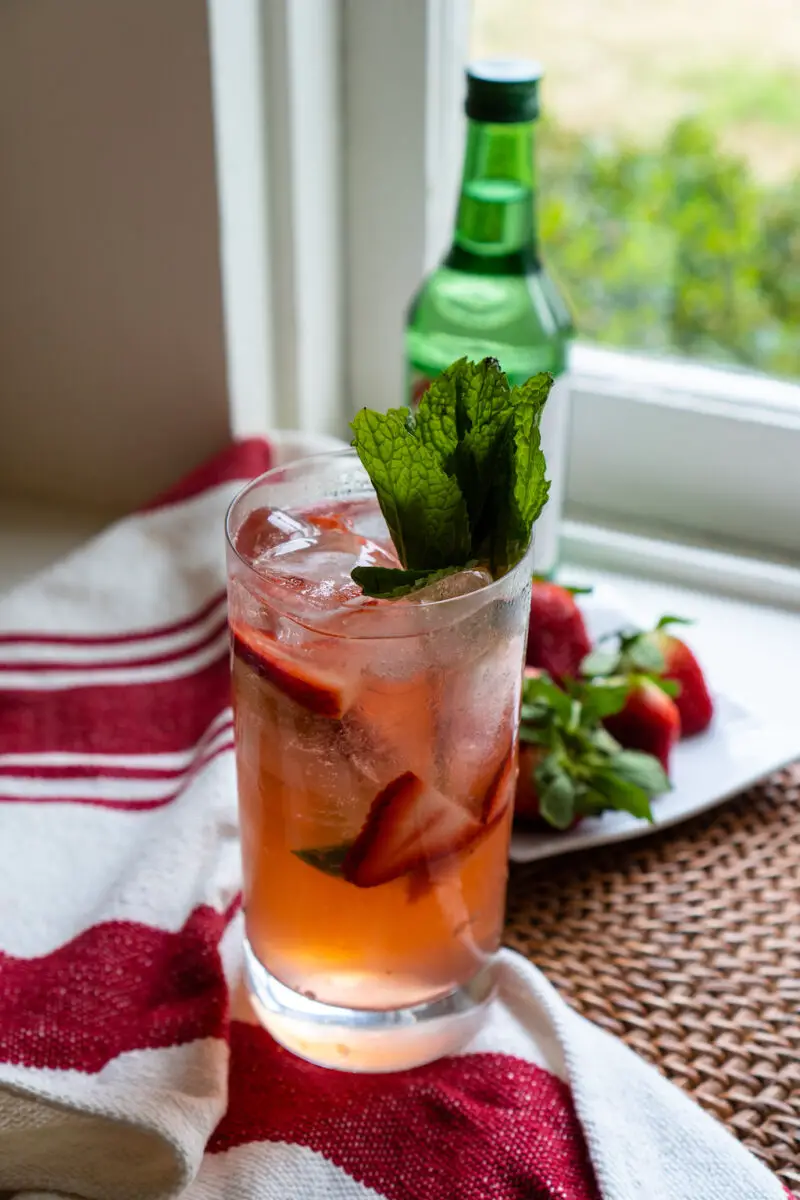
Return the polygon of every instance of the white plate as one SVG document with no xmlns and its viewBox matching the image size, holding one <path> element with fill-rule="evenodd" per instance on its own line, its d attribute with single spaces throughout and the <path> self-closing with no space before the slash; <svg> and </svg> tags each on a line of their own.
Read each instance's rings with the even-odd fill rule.
<svg viewBox="0 0 800 1200">
<path fill-rule="evenodd" d="M 627 813 L 611 812 L 583 821 L 576 829 L 561 833 L 513 831 L 509 856 L 515 862 L 528 862 L 582 849 L 643 836 L 682 821 L 712 807 L 800 756 L 800 732 L 786 727 L 766 727 L 740 702 L 725 694 L 714 694 L 715 718 L 708 731 L 697 737 L 678 743 L 671 756 L 672 792 L 653 800 L 654 824 L 638 820 Z M 579 599 L 593 641 L 604 633 L 637 623 L 620 606 L 613 592 L 601 587 L 592 595 Z"/>
</svg>

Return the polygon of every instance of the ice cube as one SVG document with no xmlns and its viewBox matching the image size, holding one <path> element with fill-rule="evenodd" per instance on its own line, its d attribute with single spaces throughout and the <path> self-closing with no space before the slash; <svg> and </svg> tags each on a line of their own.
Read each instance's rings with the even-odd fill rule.
<svg viewBox="0 0 800 1200">
<path fill-rule="evenodd" d="M 346 510 L 347 521 L 353 531 L 367 539 L 393 551 L 394 549 L 386 522 L 375 497 L 369 497 L 351 501 Z"/>
<path fill-rule="evenodd" d="M 407 597 L 410 601 L 421 604 L 429 604 L 471 594 L 487 586 L 493 580 L 490 574 L 485 568 L 472 568 L 447 575 L 428 585 L 414 591 Z"/>
<path fill-rule="evenodd" d="M 257 560 L 256 566 L 287 592 L 287 606 L 292 611 L 300 610 L 304 615 L 329 612 L 363 600 L 361 589 L 351 578 L 351 570 L 357 565 L 396 567 L 398 560 L 379 545 L 348 530 L 329 528 L 313 530 L 311 536 L 294 537 L 271 548 Z"/>
<path fill-rule="evenodd" d="M 295 516 L 279 509 L 269 508 L 260 508 L 254 510 L 246 517 L 235 534 L 234 539 L 236 550 L 248 562 L 253 563 L 270 549 L 291 538 L 316 535 L 316 531 L 311 525 Z"/>
<path fill-rule="evenodd" d="M 516 730 L 523 647 L 521 635 L 511 639 L 493 638 L 487 631 L 482 640 L 473 630 L 465 641 L 471 651 L 478 647 L 484 652 L 471 658 L 453 653 L 451 660 L 456 666 L 447 673 L 442 708 L 445 744 L 452 750 L 442 756 L 447 763 L 447 787 L 453 796 L 479 803 L 512 743 Z"/>
<path fill-rule="evenodd" d="M 375 495 L 330 500 L 321 505 L 303 510 L 302 517 L 321 530 L 349 531 L 387 547 L 392 548 L 391 536 Z"/>
</svg>

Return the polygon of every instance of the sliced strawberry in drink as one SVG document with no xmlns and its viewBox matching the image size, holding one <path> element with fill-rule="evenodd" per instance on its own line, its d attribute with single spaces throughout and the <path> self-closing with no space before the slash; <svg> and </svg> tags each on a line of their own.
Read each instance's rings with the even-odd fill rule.
<svg viewBox="0 0 800 1200">
<path fill-rule="evenodd" d="M 339 720 L 351 705 L 352 697 L 339 679 L 331 673 L 290 656 L 270 634 L 254 629 L 239 626 L 231 629 L 233 653 L 279 691 L 314 714 Z"/>
<path fill-rule="evenodd" d="M 350 532 L 350 526 L 346 518 L 343 513 L 319 512 L 314 512 L 313 510 L 306 514 L 309 521 L 318 529 L 328 531 L 341 532 L 345 533 Z"/>
<path fill-rule="evenodd" d="M 359 887 L 376 887 L 459 851 L 483 834 L 484 829 L 464 807 L 428 786 L 413 772 L 407 771 L 393 780 L 375 797 L 364 825 L 345 859 L 343 870 L 345 879 Z"/>
<path fill-rule="evenodd" d="M 496 772 L 484 796 L 480 817 L 481 823 L 485 826 L 490 825 L 501 816 L 513 799 L 516 787 L 517 767 L 515 748 L 512 743 Z"/>
</svg>

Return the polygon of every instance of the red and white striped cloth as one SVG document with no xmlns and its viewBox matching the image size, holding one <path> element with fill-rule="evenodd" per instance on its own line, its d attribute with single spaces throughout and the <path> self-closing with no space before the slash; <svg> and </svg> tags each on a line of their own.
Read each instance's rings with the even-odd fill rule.
<svg viewBox="0 0 800 1200">
<path fill-rule="evenodd" d="M 241 932 L 237 830 L 224 592 L 223 514 L 240 482 L 266 468 L 275 452 L 255 440 L 230 449 L 147 510 L 122 521 L 72 556 L 0 601 L 0 1192 L 29 1197 L 69 1196 L 139 1200 L 186 1195 L 187 1200 L 262 1200 L 325 1197 L 335 1200 L 512 1200 L 781 1200 L 781 1185 L 715 1122 L 616 1041 L 572 1013 L 534 968 L 507 951 L 501 961 L 502 995 L 484 1032 L 466 1054 L 395 1076 L 347 1076 L 312 1067 L 284 1052 L 250 1017 L 236 990 Z"/>
</svg>

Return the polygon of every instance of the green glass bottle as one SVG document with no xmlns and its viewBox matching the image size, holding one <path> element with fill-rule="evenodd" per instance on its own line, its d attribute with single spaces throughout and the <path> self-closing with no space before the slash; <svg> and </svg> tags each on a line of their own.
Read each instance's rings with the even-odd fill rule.
<svg viewBox="0 0 800 1200">
<path fill-rule="evenodd" d="M 455 359 L 465 355 L 476 360 L 488 355 L 497 358 L 513 384 L 543 370 L 557 378 L 543 418 L 542 436 L 551 482 L 550 500 L 536 527 L 535 567 L 538 573 L 550 574 L 557 564 L 558 536 L 565 481 L 569 398 L 567 374 L 572 325 L 566 306 L 540 260 L 536 227 L 534 162 L 534 128 L 539 109 L 538 88 L 541 73 L 537 63 L 487 61 L 468 67 L 466 108 L 468 127 L 462 182 L 453 242 L 442 263 L 424 280 L 410 306 L 406 331 L 408 404 L 415 405 L 432 379 Z"/>
</svg>

